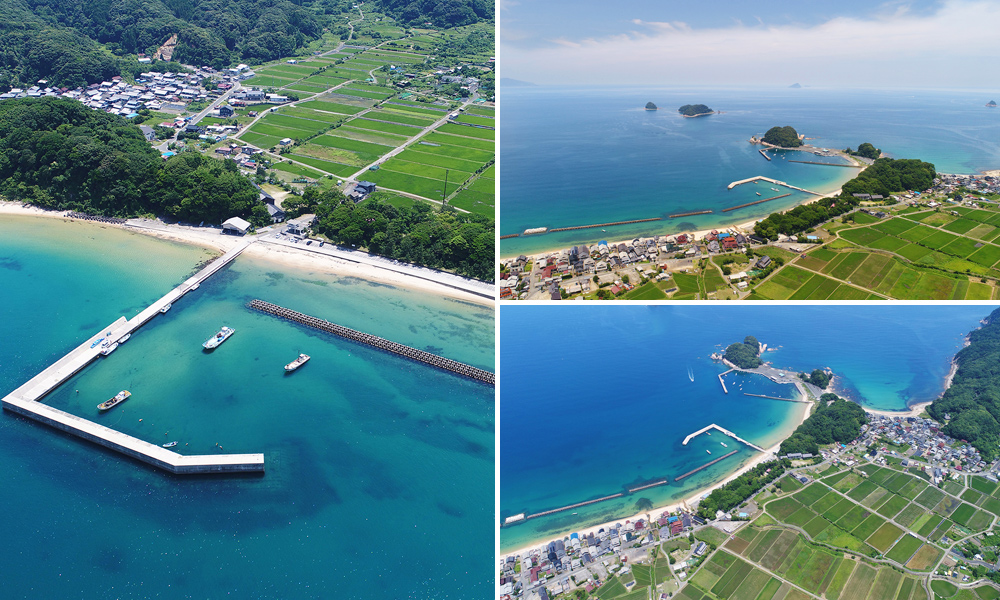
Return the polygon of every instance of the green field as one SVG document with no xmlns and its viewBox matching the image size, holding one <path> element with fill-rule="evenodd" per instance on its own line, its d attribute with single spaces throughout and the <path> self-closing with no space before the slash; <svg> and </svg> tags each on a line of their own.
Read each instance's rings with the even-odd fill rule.
<svg viewBox="0 0 1000 600">
<path fill-rule="evenodd" d="M 910 558 L 920 547 L 922 543 L 919 539 L 911 535 L 907 534 L 898 542 L 892 548 L 886 555 L 886 557 L 901 564 L 905 564 Z"/>
</svg>

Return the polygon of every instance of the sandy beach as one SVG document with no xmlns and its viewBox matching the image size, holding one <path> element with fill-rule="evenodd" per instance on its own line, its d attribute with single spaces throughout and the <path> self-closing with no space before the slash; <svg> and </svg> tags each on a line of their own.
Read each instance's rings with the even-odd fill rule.
<svg viewBox="0 0 1000 600">
<path fill-rule="evenodd" d="M 700 490 L 682 501 L 640 512 L 628 517 L 621 518 L 584 528 L 567 531 L 564 535 L 551 537 L 519 548 L 515 550 L 499 554 L 498 558 L 503 561 L 509 556 L 525 555 L 530 550 L 545 546 L 551 541 L 563 538 L 574 532 L 583 536 L 591 533 L 595 533 L 602 528 L 606 529 L 617 523 L 622 524 L 626 521 L 635 521 L 639 519 L 656 518 L 661 514 L 673 512 L 693 506 L 703 496 L 733 480 L 763 462 L 775 459 L 780 446 L 781 441 L 753 458 L 744 465 L 724 479 L 706 488 Z M 811 412 L 813 404 L 806 404 L 799 420 L 795 424 L 796 428 L 807 419 Z M 794 428 L 789 431 L 790 435 Z"/>
<path fill-rule="evenodd" d="M 477 304 L 491 306 L 495 302 L 490 298 L 431 280 L 436 275 L 446 280 L 449 275 L 368 255 L 371 264 L 338 258 L 306 249 L 273 242 L 268 239 L 259 239 L 246 250 L 245 255 L 294 267 L 313 270 L 340 276 L 359 278 Z M 216 228 L 169 225 L 158 221 L 143 219 L 131 219 L 123 226 L 93 222 L 94 226 L 109 227 L 120 227 L 125 230 L 172 241 L 196 245 L 224 252 L 241 243 L 245 238 L 223 235 Z M 0 215 L 6 214 L 74 220 L 65 216 L 65 211 L 51 211 L 15 202 L 0 201 Z M 380 261 L 385 263 L 385 268 L 378 265 Z"/>
</svg>

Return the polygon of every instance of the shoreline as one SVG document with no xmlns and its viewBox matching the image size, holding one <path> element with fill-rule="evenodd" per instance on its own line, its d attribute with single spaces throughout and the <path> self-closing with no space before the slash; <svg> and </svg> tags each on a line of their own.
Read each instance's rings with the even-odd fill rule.
<svg viewBox="0 0 1000 600">
<path fill-rule="evenodd" d="M 353 277 L 483 306 L 494 306 L 494 300 L 421 277 L 371 265 L 319 254 L 302 249 L 277 244 L 261 239 L 250 245 L 244 253 L 252 258 L 274 262 L 290 267 L 318 271 L 338 276 Z M 244 237 L 222 235 L 219 229 L 165 224 L 158 221 L 143 219 L 131 219 L 123 225 L 94 222 L 66 217 L 64 211 L 48 210 L 18 202 L 0 201 L 0 216 L 9 215 L 50 218 L 73 222 L 89 223 L 93 225 L 118 228 L 124 231 L 164 240 L 192 245 L 225 253 L 248 238 Z"/>
<path fill-rule="evenodd" d="M 634 521 L 667 512 L 673 512 L 687 508 L 696 503 L 704 496 L 721 487 L 762 463 L 777 458 L 777 453 L 782 442 L 794 432 L 812 413 L 813 403 L 806 404 L 798 403 L 805 407 L 795 421 L 794 427 L 790 427 L 788 434 L 775 444 L 767 448 L 735 471 L 724 478 L 708 487 L 700 489 L 683 499 L 667 505 L 655 507 L 647 511 L 642 511 L 630 516 L 620 518 L 594 525 L 567 531 L 562 535 L 556 536 L 548 536 L 541 540 L 507 551 L 498 551 L 498 560 L 504 560 L 510 556 L 522 556 L 530 550 L 543 547 L 552 541 L 563 539 L 573 533 L 579 533 L 581 537 L 591 533 L 595 533 L 600 529 L 606 529 L 615 524 L 627 521 Z M 803 391 L 797 387 L 801 395 Z"/>
</svg>

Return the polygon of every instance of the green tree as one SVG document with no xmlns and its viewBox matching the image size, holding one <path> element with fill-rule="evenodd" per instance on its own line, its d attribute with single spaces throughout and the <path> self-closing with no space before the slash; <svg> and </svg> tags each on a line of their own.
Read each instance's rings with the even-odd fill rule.
<svg viewBox="0 0 1000 600">
<path fill-rule="evenodd" d="M 795 129 L 790 126 L 775 126 L 768 130 L 763 137 L 763 141 L 769 144 L 781 147 L 792 148 L 801 146 L 803 143 Z"/>
</svg>

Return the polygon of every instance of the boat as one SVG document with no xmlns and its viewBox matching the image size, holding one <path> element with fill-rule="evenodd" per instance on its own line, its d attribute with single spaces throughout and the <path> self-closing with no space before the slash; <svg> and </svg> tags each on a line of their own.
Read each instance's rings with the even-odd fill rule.
<svg viewBox="0 0 1000 600">
<path fill-rule="evenodd" d="M 160 313 L 163 314 L 169 311 L 173 304 L 169 303 L 168 303 L 159 310 Z"/>
<path fill-rule="evenodd" d="M 189 289 L 193 290 L 197 290 L 200 286 L 200 283 L 196 283 Z"/>
<path fill-rule="evenodd" d="M 179 443 L 176 441 L 172 441 L 162 445 L 163 448 L 171 448 L 177 445 Z"/>
<path fill-rule="evenodd" d="M 706 450 L 707 453 L 711 455 L 711 451 L 710 450 Z"/>
<path fill-rule="evenodd" d="M 236 331 L 232 328 L 223 326 L 216 334 L 203 343 L 203 348 L 207 350 L 213 350 L 231 336 Z"/>
<path fill-rule="evenodd" d="M 300 367 L 310 360 L 310 356 L 305 354 L 301 354 L 293 361 L 285 365 L 284 368 L 286 372 L 292 372 Z"/>
<path fill-rule="evenodd" d="M 695 380 L 692 368 L 688 367 L 688 377 L 691 382 L 694 382 Z"/>
<path fill-rule="evenodd" d="M 760 192 L 756 192 L 757 197 L 758 196 L 761 196 L 761 193 Z"/>
<path fill-rule="evenodd" d="M 726 443 L 722 442 L 720 442 L 723 447 L 727 447 L 728 449 L 728 445 Z"/>
<path fill-rule="evenodd" d="M 130 338 L 130 333 L 128 333 L 118 339 L 118 344 L 122 344 L 129 340 Z"/>
<path fill-rule="evenodd" d="M 98 409 L 102 411 L 106 411 L 123 402 L 131 396 L 131 393 L 127 390 L 123 390 L 109 400 L 98 405 Z"/>
<path fill-rule="evenodd" d="M 92 343 L 90 347 L 91 349 L 97 346 L 103 342 L 105 338 L 101 338 Z"/>
<path fill-rule="evenodd" d="M 118 341 L 113 343 L 104 345 L 100 353 L 103 356 L 107 356 L 111 354 L 119 345 Z"/>
</svg>

